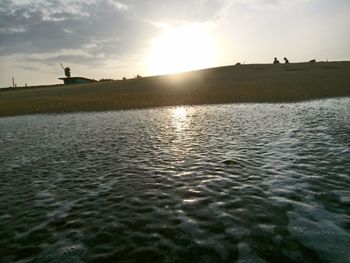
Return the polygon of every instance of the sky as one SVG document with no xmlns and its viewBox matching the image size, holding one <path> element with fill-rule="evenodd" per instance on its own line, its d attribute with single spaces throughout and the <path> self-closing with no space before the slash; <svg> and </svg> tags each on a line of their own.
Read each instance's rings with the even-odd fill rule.
<svg viewBox="0 0 350 263">
<path fill-rule="evenodd" d="M 274 57 L 278 57 L 281 62 L 286 56 L 291 63 L 312 60 L 350 60 L 350 0 L 151 0 L 0 0 L 0 87 L 10 87 L 14 76 L 17 86 L 53 84 L 62 82 L 57 78 L 65 76 L 59 62 L 71 68 L 72 76 L 80 76 L 97 79 L 107 78 L 111 79 L 130 78 L 137 75 L 148 76 L 194 69 L 230 65 L 237 63 L 271 63 Z"/>
</svg>

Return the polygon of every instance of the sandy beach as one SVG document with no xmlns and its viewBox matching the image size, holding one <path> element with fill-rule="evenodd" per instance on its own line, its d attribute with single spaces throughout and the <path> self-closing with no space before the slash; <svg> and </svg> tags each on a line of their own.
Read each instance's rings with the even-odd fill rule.
<svg viewBox="0 0 350 263">
<path fill-rule="evenodd" d="M 80 111 L 102 111 L 144 108 L 166 106 L 234 103 L 245 102 L 292 102 L 324 98 L 350 96 L 350 62 L 320 62 L 316 63 L 270 64 L 259 64 L 228 66 L 195 71 L 172 75 L 148 77 L 107 82 L 98 82 L 89 84 L 17 88 L 0 89 L 0 116 L 10 116 L 27 114 L 73 112 Z"/>
</svg>

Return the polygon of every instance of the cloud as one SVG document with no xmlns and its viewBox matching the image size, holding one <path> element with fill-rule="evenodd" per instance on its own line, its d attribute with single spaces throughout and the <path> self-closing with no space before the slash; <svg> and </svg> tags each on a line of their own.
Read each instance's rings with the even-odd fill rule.
<svg viewBox="0 0 350 263">
<path fill-rule="evenodd" d="M 314 0 L 292 0 L 294 1 L 286 0 L 235 0 L 231 1 L 227 0 L 233 5 L 243 5 L 250 8 L 254 9 L 258 9 L 270 7 L 285 7 L 287 6 L 299 4 L 305 2 L 310 2 Z"/>
<path fill-rule="evenodd" d="M 187 21 L 194 22 L 201 22 L 210 20 L 214 18 L 227 3 L 227 0 L 189 0 L 185 1 L 181 0 L 171 0 L 167 1 L 161 0 L 156 0 L 144 1 L 140 3 L 142 1 L 129 0 L 125 0 L 125 3 L 131 7 L 131 8 L 136 14 L 141 15 L 146 19 L 161 22 Z"/>
<path fill-rule="evenodd" d="M 170 1 L 156 0 L 145 1 L 127 0 L 45 0 L 32 1 L 28 0 L 3 0 L 0 4 L 0 56 L 8 56 L 16 54 L 23 54 L 24 59 L 28 55 L 61 52 L 65 55 L 40 56 L 44 63 L 53 63 L 55 59 L 64 59 L 84 63 L 98 60 L 125 57 L 140 51 L 145 48 L 160 30 L 153 22 L 158 21 L 164 22 L 189 21 L 196 22 L 207 21 L 213 18 L 224 4 L 225 0 L 193 0 L 189 1 L 175 0 Z M 90 55 L 82 55 L 66 54 L 65 50 L 81 50 Z"/>
<path fill-rule="evenodd" d="M 89 56 L 85 56 L 84 62 L 90 59 L 90 61 L 104 57 L 114 57 L 125 56 L 130 53 L 136 52 L 138 48 L 142 47 L 143 40 L 152 37 L 157 29 L 152 25 L 135 16 L 130 16 L 128 12 L 129 7 L 124 3 L 117 1 L 110 0 L 92 1 L 62 1 L 52 0 L 39 2 L 23 1 L 16 1 L 4 0 L 0 5 L 0 56 L 7 56 L 17 54 L 39 54 L 69 50 L 82 50 L 89 53 Z M 54 56 L 50 58 L 46 56 L 42 56 L 43 62 L 49 62 L 53 60 Z M 72 55 L 71 60 L 82 61 L 82 57 Z"/>
<path fill-rule="evenodd" d="M 205 23 L 218 21 L 220 17 L 232 15 L 233 9 L 240 10 L 239 5 L 254 9 L 269 6 L 279 6 L 287 4 L 288 0 L 177 0 L 150 0 L 144 1 L 130 0 L 3 0 L 0 3 L 0 56 L 7 56 L 20 55 L 23 61 L 42 63 L 50 65 L 62 61 L 84 64 L 94 64 L 101 63 L 105 60 L 120 60 L 142 53 L 162 29 L 159 25 L 177 23 Z M 308 0 L 294 0 L 299 2 Z"/>
</svg>

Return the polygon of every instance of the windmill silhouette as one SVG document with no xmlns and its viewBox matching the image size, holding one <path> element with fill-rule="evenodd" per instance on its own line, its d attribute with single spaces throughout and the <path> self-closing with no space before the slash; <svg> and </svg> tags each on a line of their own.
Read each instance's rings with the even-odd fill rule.
<svg viewBox="0 0 350 263">
<path fill-rule="evenodd" d="M 64 67 L 62 63 L 60 63 L 61 66 L 64 71 L 66 77 L 69 78 L 71 77 L 71 71 L 69 67 Z"/>
</svg>

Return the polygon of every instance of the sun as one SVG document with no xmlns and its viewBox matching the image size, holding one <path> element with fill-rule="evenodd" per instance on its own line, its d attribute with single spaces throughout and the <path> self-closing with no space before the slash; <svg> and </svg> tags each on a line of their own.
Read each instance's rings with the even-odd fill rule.
<svg viewBox="0 0 350 263">
<path fill-rule="evenodd" d="M 185 26 L 181 27 L 167 27 L 164 31 L 158 38 L 154 39 L 152 46 L 148 54 L 146 62 L 149 73 L 155 75 L 182 72 L 196 69 L 212 67 L 215 61 L 215 53 L 216 49 L 213 39 L 207 31 L 203 27 L 197 26 Z"/>
</svg>

